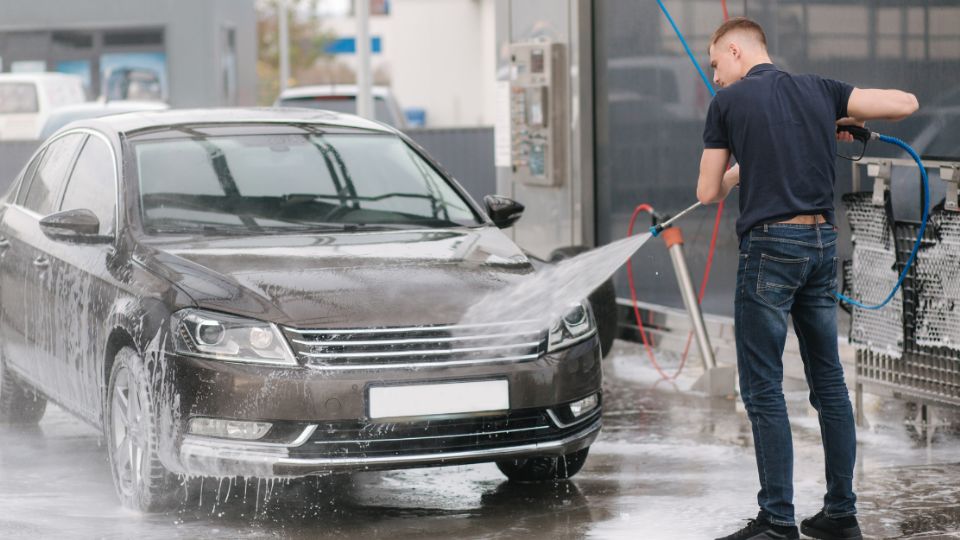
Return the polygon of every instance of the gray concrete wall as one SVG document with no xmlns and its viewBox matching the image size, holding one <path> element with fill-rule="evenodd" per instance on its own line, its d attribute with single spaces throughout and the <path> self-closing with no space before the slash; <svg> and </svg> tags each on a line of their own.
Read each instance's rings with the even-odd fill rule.
<svg viewBox="0 0 960 540">
<path fill-rule="evenodd" d="M 225 24 L 236 28 L 238 105 L 253 105 L 256 101 L 256 46 L 256 14 L 253 0 L 43 0 L 15 1 L 5 0 L 0 18 L 0 33 L 16 31 L 81 29 L 94 30 L 145 27 L 164 27 L 169 87 L 169 101 L 173 107 L 188 107 L 226 105 L 221 97 L 220 64 L 223 53 L 220 31 Z"/>
</svg>

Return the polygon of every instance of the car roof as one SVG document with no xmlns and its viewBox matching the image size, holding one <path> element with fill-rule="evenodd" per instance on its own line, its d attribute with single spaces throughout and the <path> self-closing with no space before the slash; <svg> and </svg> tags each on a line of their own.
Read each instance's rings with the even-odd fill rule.
<svg viewBox="0 0 960 540">
<path fill-rule="evenodd" d="M 299 98 L 321 96 L 356 96 L 359 88 L 355 85 L 334 85 L 314 85 L 289 88 L 283 91 L 277 99 L 279 100 L 284 99 Z M 388 86 L 372 86 L 371 91 L 372 95 L 376 97 L 386 97 L 390 94 Z"/>
<path fill-rule="evenodd" d="M 389 133 L 397 132 L 388 126 L 353 115 L 337 113 L 323 110 L 291 107 L 281 108 L 226 108 L 204 109 L 173 109 L 157 111 L 141 111 L 114 115 L 79 121 L 70 124 L 71 128 L 86 127 L 109 133 L 125 134 L 174 126 L 219 124 L 217 125 L 270 123 L 279 124 L 311 124 L 361 129 Z"/>
</svg>

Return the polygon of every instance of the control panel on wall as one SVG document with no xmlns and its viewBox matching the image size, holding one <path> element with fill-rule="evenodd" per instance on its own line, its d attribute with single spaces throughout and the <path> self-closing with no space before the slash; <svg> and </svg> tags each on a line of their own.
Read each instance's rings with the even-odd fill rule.
<svg viewBox="0 0 960 540">
<path fill-rule="evenodd" d="M 511 44 L 510 86 L 511 150 L 512 171 L 516 181 L 533 185 L 554 186 L 563 185 L 566 167 L 564 156 L 566 148 L 566 88 L 564 48 L 562 44 L 546 42 L 532 42 Z"/>
</svg>

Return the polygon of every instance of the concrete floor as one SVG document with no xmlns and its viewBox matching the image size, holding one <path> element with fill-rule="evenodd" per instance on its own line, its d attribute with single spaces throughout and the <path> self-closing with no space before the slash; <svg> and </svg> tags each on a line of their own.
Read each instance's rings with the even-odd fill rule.
<svg viewBox="0 0 960 540">
<path fill-rule="evenodd" d="M 0 538 L 314 538 L 318 537 L 463 538 L 710 538 L 733 531 L 755 514 L 756 476 L 749 425 L 738 399 L 704 399 L 685 392 L 698 373 L 694 364 L 674 383 L 660 382 L 636 344 L 621 342 L 606 363 L 605 427 L 582 472 L 572 481 L 543 487 L 508 484 L 492 464 L 338 476 L 284 486 L 259 483 L 197 486 L 178 511 L 167 515 L 143 516 L 121 509 L 114 494 L 105 453 L 97 433 L 53 406 L 36 430 L 3 429 L 0 437 Z M 866 400 L 872 428 L 861 430 L 856 482 L 862 528 L 872 538 L 960 538 L 960 437 L 948 431 L 939 433 L 933 446 L 917 445 L 903 427 L 904 404 L 875 398 Z M 788 396 L 796 448 L 796 503 L 800 517 L 817 512 L 823 492 L 823 462 L 817 422 L 803 392 L 789 392 Z M 676 357 L 662 359 L 668 368 L 676 365 Z"/>
</svg>

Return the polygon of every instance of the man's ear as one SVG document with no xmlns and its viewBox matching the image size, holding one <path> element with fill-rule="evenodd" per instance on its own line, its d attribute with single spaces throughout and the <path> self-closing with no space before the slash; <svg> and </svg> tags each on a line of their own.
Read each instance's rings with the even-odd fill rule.
<svg viewBox="0 0 960 540">
<path fill-rule="evenodd" d="M 728 50 L 736 59 L 740 59 L 742 54 L 742 50 L 736 43 L 731 41 L 728 45 Z"/>
</svg>

